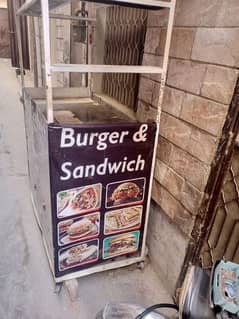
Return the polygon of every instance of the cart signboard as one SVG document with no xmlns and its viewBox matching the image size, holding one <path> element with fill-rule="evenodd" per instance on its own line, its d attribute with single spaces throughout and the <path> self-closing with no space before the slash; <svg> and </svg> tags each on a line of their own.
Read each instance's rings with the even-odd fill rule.
<svg viewBox="0 0 239 319">
<path fill-rule="evenodd" d="M 52 124 L 48 126 L 50 173 L 54 258 L 54 270 L 56 278 L 105 264 L 111 263 L 126 256 L 127 259 L 142 255 L 142 251 L 146 234 L 145 223 L 147 219 L 150 196 L 149 187 L 152 176 L 152 164 L 155 146 L 157 127 L 156 123 L 116 123 L 114 124 L 81 124 L 77 126 Z"/>
</svg>

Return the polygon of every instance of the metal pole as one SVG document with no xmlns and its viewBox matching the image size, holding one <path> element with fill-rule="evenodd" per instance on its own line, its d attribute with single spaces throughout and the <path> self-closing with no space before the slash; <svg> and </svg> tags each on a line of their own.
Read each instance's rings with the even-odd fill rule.
<svg viewBox="0 0 239 319">
<path fill-rule="evenodd" d="M 42 87 L 43 85 L 43 78 L 42 57 L 41 44 L 40 25 L 40 18 L 38 17 L 34 17 L 34 29 L 35 31 L 34 38 L 36 49 L 36 61 L 37 67 L 36 65 L 37 70 L 38 80 L 38 87 Z"/>
<path fill-rule="evenodd" d="M 16 16 L 16 25 L 17 39 L 19 55 L 19 65 L 20 69 L 21 87 L 21 93 L 23 97 L 23 88 L 25 87 L 24 72 L 23 59 L 22 50 L 21 33 L 20 17 L 18 16 Z"/>
<path fill-rule="evenodd" d="M 49 32 L 50 34 L 49 17 L 49 13 L 48 0 L 41 0 L 42 17 L 43 35 L 44 56 L 45 74 L 46 99 L 47 105 L 47 119 L 48 123 L 52 123 L 54 121 L 53 110 L 53 104 L 52 97 L 53 99 L 52 88 L 51 65 L 51 61 L 50 42 L 50 37 Z"/>
<path fill-rule="evenodd" d="M 85 21 L 89 23 L 97 22 L 96 21 L 96 19 L 87 18 L 75 16 L 59 14 L 51 14 L 49 15 L 50 19 L 61 19 L 66 20 L 81 21 Z"/>
<path fill-rule="evenodd" d="M 62 14 L 49 14 L 49 18 L 52 19 L 57 19 L 70 20 L 81 21 L 85 21 L 91 23 L 95 23 L 96 21 L 96 19 L 92 18 L 87 18 L 75 16 L 68 15 Z M 39 17 L 39 14 L 32 12 L 30 15 L 30 16 L 35 17 Z M 27 16 L 29 14 L 25 13 L 20 14 L 23 16 Z M 18 15 L 21 13 L 17 13 Z"/>
<path fill-rule="evenodd" d="M 92 62 L 92 58 L 91 60 L 93 51 L 92 49 L 93 45 L 92 44 L 92 36 L 93 28 L 92 24 L 88 23 L 88 64 L 91 64 Z M 90 73 L 88 73 L 88 86 L 90 90 L 90 95 L 92 92 L 92 88 L 93 90 L 92 84 L 93 86 L 92 74 Z"/>
<path fill-rule="evenodd" d="M 164 52 L 163 65 L 161 77 L 161 81 L 159 97 L 157 115 L 157 121 L 159 124 L 160 120 L 161 109 L 163 101 L 164 90 L 166 83 L 166 79 L 168 66 L 170 47 L 171 41 L 173 28 L 174 18 L 175 14 L 176 0 L 171 0 L 171 6 L 169 10 L 169 16 L 167 30 L 165 47 Z"/>
<path fill-rule="evenodd" d="M 16 15 L 16 24 L 17 42 L 19 55 L 19 59 L 20 75 L 21 95 L 23 98 L 23 88 L 25 87 L 24 74 L 23 58 L 22 51 L 21 31 L 20 16 Z M 16 5 L 14 0 L 13 3 L 13 7 L 15 13 L 17 10 Z"/>
</svg>

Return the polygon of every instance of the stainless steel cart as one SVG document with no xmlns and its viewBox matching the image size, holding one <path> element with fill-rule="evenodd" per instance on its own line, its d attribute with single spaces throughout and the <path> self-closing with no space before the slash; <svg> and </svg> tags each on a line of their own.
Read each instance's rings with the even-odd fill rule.
<svg viewBox="0 0 239 319">
<path fill-rule="evenodd" d="M 160 114 L 167 71 L 176 0 L 167 1 L 149 0 L 140 1 L 136 0 L 106 0 L 107 4 L 159 10 L 166 7 L 169 11 L 168 27 L 162 67 L 134 65 L 51 64 L 49 26 L 50 10 L 71 1 L 61 0 L 27 0 L 17 13 L 17 25 L 20 15 L 42 16 L 44 56 L 45 88 L 25 88 L 23 70 L 21 44 L 19 40 L 20 62 L 28 147 L 29 173 L 33 206 L 40 227 L 50 265 L 56 282 L 87 275 L 105 270 L 112 269 L 143 261 L 146 253 L 146 238 L 155 160 L 158 141 Z M 52 88 L 52 76 L 54 72 L 161 74 L 159 101 L 155 119 L 152 123 L 139 122 L 133 114 L 116 108 L 107 103 L 93 98 L 88 88 Z M 18 27 L 18 38 L 20 41 L 20 28 Z M 116 173 L 115 167 L 119 167 Z M 100 0 L 94 1 L 104 3 Z"/>
</svg>

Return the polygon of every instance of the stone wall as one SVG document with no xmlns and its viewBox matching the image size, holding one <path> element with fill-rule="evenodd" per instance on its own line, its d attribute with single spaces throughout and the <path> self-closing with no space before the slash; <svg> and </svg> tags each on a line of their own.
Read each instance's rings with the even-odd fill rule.
<svg viewBox="0 0 239 319">
<path fill-rule="evenodd" d="M 60 19 L 50 19 L 50 34 L 51 64 L 65 64 L 70 63 L 70 57 L 71 45 L 70 36 L 71 24 L 70 20 Z M 38 80 L 38 86 L 41 87 L 45 81 L 44 70 L 41 65 L 44 65 L 44 57 L 43 34 L 43 30 L 42 23 L 41 19 L 34 18 L 34 31 L 31 23 L 28 23 L 28 27 L 30 31 L 30 34 L 35 34 L 32 38 L 30 43 L 30 47 L 32 50 L 30 53 L 32 62 L 31 71 L 33 72 L 37 72 Z M 52 83 L 53 87 L 69 87 L 70 81 L 70 76 L 68 72 L 56 72 L 52 74 Z M 61 6 L 51 11 L 50 13 L 59 14 L 71 15 L 71 4 L 66 4 L 68 5 Z M 33 70 L 33 64 L 35 64 L 35 70 Z M 33 40 L 35 42 L 33 45 Z"/>
<path fill-rule="evenodd" d="M 9 31 L 8 20 L 8 13 L 6 8 L 1 8 L 0 6 L 0 58 L 11 58 L 10 45 Z"/>
<path fill-rule="evenodd" d="M 171 48 L 166 90 L 162 107 L 160 134 L 153 189 L 153 198 L 156 204 L 152 210 L 148 240 L 149 241 L 150 255 L 155 266 L 160 269 L 172 292 L 173 291 L 185 254 L 186 248 L 202 198 L 223 126 L 238 75 L 239 59 L 239 2 L 235 0 L 178 0 Z M 153 11 L 149 13 L 143 65 L 161 65 L 166 33 L 167 9 L 159 11 Z M 141 76 L 138 106 L 139 119 L 152 118 L 155 114 L 158 101 L 159 86 L 160 77 L 156 75 Z M 167 245 L 171 239 L 175 244 Z"/>
<path fill-rule="evenodd" d="M 70 63 L 70 49 L 71 51 L 70 34 L 71 24 L 70 20 L 56 19 L 51 19 L 51 26 L 50 24 L 51 32 L 51 55 L 52 63 L 61 63 L 66 64 Z M 70 83 L 70 78 L 69 73 L 65 72 L 58 72 L 53 74 L 52 78 L 54 86 L 64 87 L 68 87 Z M 71 15 L 71 5 L 67 4 L 52 11 L 53 13 L 60 14 Z"/>
</svg>

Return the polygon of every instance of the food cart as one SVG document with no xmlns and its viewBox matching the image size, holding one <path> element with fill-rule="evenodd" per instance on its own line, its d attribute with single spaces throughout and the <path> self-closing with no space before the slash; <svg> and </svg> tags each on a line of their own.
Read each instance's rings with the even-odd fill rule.
<svg viewBox="0 0 239 319">
<path fill-rule="evenodd" d="M 49 10 L 70 1 L 60 0 L 28 0 L 18 11 L 17 24 L 21 15 L 42 16 L 44 55 L 45 88 L 25 88 L 21 52 L 21 44 L 19 40 L 22 87 L 22 94 L 24 102 L 30 184 L 32 201 L 36 217 L 41 230 L 44 243 L 52 272 L 56 282 L 79 277 L 106 270 L 113 269 L 144 261 L 146 250 L 146 240 L 154 167 L 158 138 L 160 113 L 166 77 L 175 6 L 175 0 L 168 1 L 148 0 L 94 1 L 103 3 L 159 10 L 166 7 L 169 11 L 168 27 L 162 67 L 131 65 L 51 64 L 50 53 L 49 20 Z M 73 88 L 52 88 L 52 72 L 122 73 L 161 74 L 161 83 L 158 108 L 155 120 L 151 122 L 140 122 L 134 113 L 125 111 L 99 99 L 89 87 Z"/>
</svg>

